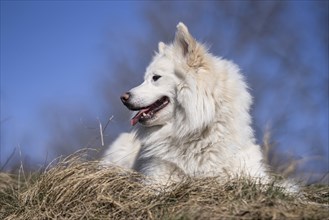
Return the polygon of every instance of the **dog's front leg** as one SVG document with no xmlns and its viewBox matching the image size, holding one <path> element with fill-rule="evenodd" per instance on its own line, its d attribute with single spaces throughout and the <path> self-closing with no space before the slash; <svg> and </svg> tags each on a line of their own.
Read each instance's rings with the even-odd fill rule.
<svg viewBox="0 0 329 220">
<path fill-rule="evenodd" d="M 149 157 L 147 158 L 141 158 L 137 159 L 137 160 L 134 167 L 137 171 L 145 175 L 146 175 L 146 181 L 145 181 L 147 185 L 151 185 L 153 189 L 153 187 L 159 187 L 168 186 L 172 184 L 173 183 L 182 181 L 182 179 L 186 176 L 182 170 L 176 165 L 173 163 L 169 161 L 163 160 L 159 158 L 155 157 Z"/>
</svg>

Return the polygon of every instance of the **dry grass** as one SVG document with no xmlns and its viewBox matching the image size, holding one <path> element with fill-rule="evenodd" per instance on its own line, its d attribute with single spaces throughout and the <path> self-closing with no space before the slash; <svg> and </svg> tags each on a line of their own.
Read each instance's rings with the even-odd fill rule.
<svg viewBox="0 0 329 220">
<path fill-rule="evenodd" d="M 278 188 L 270 186 L 265 190 L 261 190 L 260 186 L 247 180 L 235 179 L 225 183 L 220 183 L 216 178 L 196 179 L 189 179 L 179 184 L 172 186 L 170 190 L 156 192 L 140 183 L 143 177 L 136 173 L 125 171 L 115 167 L 103 168 L 99 166 L 97 162 L 88 162 L 75 155 L 62 161 L 45 171 L 38 174 L 31 175 L 27 178 L 12 176 L 2 173 L 0 177 L 0 219 L 143 219 L 257 219 L 282 219 L 286 218 L 329 219 L 329 186 L 314 186 L 304 188 L 302 194 L 294 195 L 286 195 Z"/>
</svg>

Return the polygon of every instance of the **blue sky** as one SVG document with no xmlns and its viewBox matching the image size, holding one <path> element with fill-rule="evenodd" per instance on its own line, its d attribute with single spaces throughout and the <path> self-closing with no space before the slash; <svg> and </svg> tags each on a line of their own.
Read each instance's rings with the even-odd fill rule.
<svg viewBox="0 0 329 220">
<path fill-rule="evenodd" d="M 95 75 L 106 66 L 104 43 L 109 29 L 115 29 L 123 34 L 136 34 L 141 22 L 137 13 L 139 6 L 132 2 L 108 2 L 44 1 L 1 1 L 1 120 L 9 119 L 2 123 L 1 148 L 1 160 L 3 161 L 13 149 L 21 144 L 22 138 L 29 134 L 39 137 L 34 140 L 38 150 L 28 149 L 27 153 L 34 157 L 39 157 L 45 154 L 41 146 L 45 144 L 45 138 L 39 115 L 43 105 L 53 103 L 67 107 L 78 105 L 92 105 L 94 98 Z"/>
</svg>

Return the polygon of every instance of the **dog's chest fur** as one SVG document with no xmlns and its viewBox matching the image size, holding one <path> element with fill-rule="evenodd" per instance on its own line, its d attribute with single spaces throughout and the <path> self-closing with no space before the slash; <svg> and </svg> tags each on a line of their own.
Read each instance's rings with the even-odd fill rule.
<svg viewBox="0 0 329 220">
<path fill-rule="evenodd" d="M 234 146 L 234 144 L 230 144 L 227 138 L 222 137 L 215 127 L 205 129 L 202 133 L 192 135 L 185 138 L 178 138 L 173 134 L 168 132 L 172 130 L 169 124 L 159 129 L 147 132 L 143 131 L 142 134 L 151 134 L 146 138 L 140 137 L 142 145 L 140 155 L 139 153 L 139 158 L 150 159 L 157 163 L 157 160 L 167 161 L 176 166 L 189 176 L 220 176 L 226 172 L 225 170 L 230 169 L 234 166 L 234 159 L 238 150 L 238 146 Z M 151 163 L 146 166 L 152 166 L 152 163 Z"/>
</svg>

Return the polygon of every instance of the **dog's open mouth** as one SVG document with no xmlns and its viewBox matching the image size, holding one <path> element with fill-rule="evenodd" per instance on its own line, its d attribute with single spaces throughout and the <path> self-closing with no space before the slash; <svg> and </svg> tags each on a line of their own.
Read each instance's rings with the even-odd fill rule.
<svg viewBox="0 0 329 220">
<path fill-rule="evenodd" d="M 133 126 L 138 122 L 146 121 L 147 120 L 152 118 L 155 114 L 157 112 L 164 108 L 164 107 L 168 105 L 169 101 L 169 98 L 165 96 L 164 96 L 149 106 L 138 109 L 137 108 L 138 112 L 131 120 L 131 125 Z"/>
</svg>

